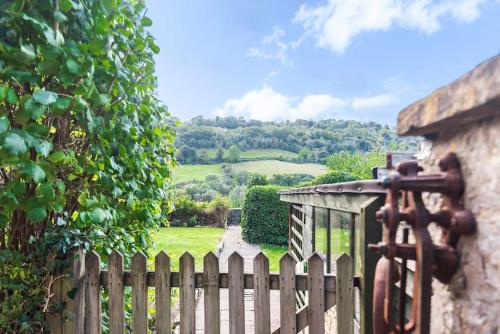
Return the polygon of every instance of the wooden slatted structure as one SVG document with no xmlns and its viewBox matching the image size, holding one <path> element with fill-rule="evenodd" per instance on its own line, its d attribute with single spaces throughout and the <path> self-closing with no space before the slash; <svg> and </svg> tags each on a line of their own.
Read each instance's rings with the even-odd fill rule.
<svg viewBox="0 0 500 334">
<path fill-rule="evenodd" d="M 148 271 L 145 254 L 138 253 L 132 257 L 131 261 L 125 261 L 120 252 L 114 251 L 109 257 L 106 270 L 101 270 L 101 260 L 95 252 L 90 252 L 78 264 L 82 275 L 77 295 L 81 297 L 81 304 L 78 308 L 71 302 L 71 309 L 64 312 L 75 312 L 64 321 L 60 320 L 57 325 L 58 333 L 102 333 L 103 315 L 101 308 L 102 294 L 107 291 L 109 306 L 107 313 L 110 333 L 126 333 L 129 325 L 133 333 L 145 333 L 149 330 L 163 334 L 172 332 L 170 296 L 172 288 L 179 288 L 180 298 L 180 333 L 196 333 L 195 288 L 204 289 L 204 333 L 217 334 L 221 332 L 220 319 L 220 289 L 229 290 L 230 333 L 245 333 L 245 314 L 244 289 L 253 290 L 254 295 L 255 333 L 264 334 L 276 333 L 276 329 L 271 328 L 270 309 L 270 290 L 280 290 L 280 333 L 296 334 L 310 326 L 310 333 L 325 333 L 324 312 L 336 304 L 348 307 L 353 304 L 353 295 L 348 292 L 360 284 L 359 277 L 352 277 L 352 260 L 347 254 L 339 266 L 346 266 L 342 272 L 350 275 L 339 284 L 339 279 L 333 275 L 324 273 L 324 259 L 316 253 L 309 260 L 309 270 L 307 274 L 295 274 L 296 261 L 289 252 L 280 259 L 280 273 L 269 273 L 269 260 L 263 253 L 258 254 L 253 261 L 254 273 L 243 273 L 243 258 L 236 251 L 229 259 L 228 272 L 223 273 L 219 272 L 219 259 L 212 253 L 208 253 L 204 259 L 203 272 L 195 272 L 194 259 L 189 253 L 183 254 L 180 259 L 179 272 L 170 272 L 170 259 L 164 251 L 155 256 L 154 271 Z M 308 304 L 297 312 L 295 296 L 297 291 L 308 292 L 312 297 Z M 124 307 L 130 301 L 132 305 L 131 323 L 127 324 Z M 154 305 L 155 309 L 154 321 L 147 321 L 152 315 L 147 312 Z M 342 321 L 353 321 L 348 316 L 345 320 L 339 319 L 341 328 L 349 328 L 349 324 L 343 324 Z M 154 288 L 154 303 L 148 296 L 148 288 Z M 124 268 L 124 263 L 131 263 L 130 270 Z M 127 288 L 131 287 L 131 294 L 124 293 Z M 346 311 L 338 310 L 339 314 Z M 128 295 L 131 299 L 126 301 Z"/>
</svg>

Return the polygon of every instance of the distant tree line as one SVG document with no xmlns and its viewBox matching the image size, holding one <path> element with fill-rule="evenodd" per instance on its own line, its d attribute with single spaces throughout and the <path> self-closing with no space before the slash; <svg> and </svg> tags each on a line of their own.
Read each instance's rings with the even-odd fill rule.
<svg viewBox="0 0 500 334">
<path fill-rule="evenodd" d="M 375 150 L 409 151 L 415 149 L 417 141 L 412 138 L 399 138 L 392 127 L 371 122 L 364 122 L 330 119 L 316 121 L 310 120 L 300 120 L 280 122 L 265 122 L 233 117 L 218 117 L 214 119 L 208 119 L 201 116 L 197 116 L 177 128 L 176 146 L 177 150 L 177 159 L 182 163 L 209 163 L 222 160 L 229 162 L 235 162 L 228 160 L 235 157 L 239 158 L 239 150 L 245 151 L 252 149 L 279 149 L 297 153 L 297 158 L 289 159 L 298 162 L 318 162 L 325 163 L 328 156 L 334 153 L 343 152 L 369 152 Z M 198 149 L 217 149 L 216 159 L 196 154 Z"/>
</svg>

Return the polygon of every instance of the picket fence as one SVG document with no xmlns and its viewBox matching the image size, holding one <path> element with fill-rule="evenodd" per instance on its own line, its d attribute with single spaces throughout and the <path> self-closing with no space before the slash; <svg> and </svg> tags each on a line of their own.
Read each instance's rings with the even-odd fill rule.
<svg viewBox="0 0 500 334">
<path fill-rule="evenodd" d="M 145 333 L 172 334 L 171 303 L 171 288 L 179 288 L 180 300 L 180 334 L 196 333 L 196 289 L 204 289 L 204 332 L 210 334 L 221 333 L 220 289 L 228 289 L 229 301 L 229 329 L 231 334 L 245 334 L 245 313 L 244 290 L 254 290 L 254 322 L 255 334 L 294 334 L 308 328 L 310 333 L 320 334 L 325 333 L 325 311 L 336 305 L 337 309 L 337 333 L 353 333 L 354 287 L 359 285 L 359 278 L 353 276 L 353 259 L 344 253 L 337 260 L 337 275 L 325 274 L 324 258 L 315 252 L 308 260 L 308 274 L 295 274 L 296 261 L 288 252 L 280 259 L 280 273 L 269 273 L 269 260 L 262 252 L 256 256 L 253 262 L 253 273 L 244 273 L 244 259 L 236 252 L 229 257 L 227 274 L 219 271 L 219 259 L 211 252 L 204 257 L 203 272 L 195 272 L 195 262 L 192 254 L 186 253 L 179 258 L 179 272 L 171 271 L 171 259 L 164 251 L 155 256 L 155 271 L 148 271 L 146 255 L 138 253 L 132 257 L 130 270 L 124 270 L 124 258 L 119 252 L 113 251 L 108 258 L 107 270 L 101 270 L 101 260 L 97 253 L 91 252 L 85 256 L 78 251 L 71 272 L 54 289 L 55 302 L 60 301 L 64 306 L 59 313 L 51 315 L 50 321 L 52 333 L 79 333 L 102 334 L 102 318 L 101 299 L 105 291 L 108 299 L 107 314 L 110 334 L 125 334 L 124 290 L 126 286 L 131 286 L 132 302 L 132 333 L 141 334 Z M 280 327 L 271 333 L 270 290 L 279 290 L 280 300 Z M 148 322 L 148 287 L 154 288 L 155 322 Z M 300 291 L 307 294 L 308 304 L 298 310 L 295 295 Z"/>
</svg>

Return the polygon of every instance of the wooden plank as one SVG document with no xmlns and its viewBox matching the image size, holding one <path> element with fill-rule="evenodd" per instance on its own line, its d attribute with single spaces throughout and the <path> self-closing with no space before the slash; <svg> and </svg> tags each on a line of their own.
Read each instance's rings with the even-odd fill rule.
<svg viewBox="0 0 500 334">
<path fill-rule="evenodd" d="M 85 285 L 86 283 L 85 292 L 85 334 L 101 334 L 101 300 L 100 277 L 100 256 L 94 251 L 92 251 L 86 255 L 85 262 Z"/>
<path fill-rule="evenodd" d="M 156 315 L 156 334 L 171 334 L 171 312 L 170 307 L 171 299 L 170 295 L 171 291 L 170 282 L 170 259 L 165 252 L 161 251 L 155 258 L 155 293 Z"/>
<path fill-rule="evenodd" d="M 46 279 L 45 283 L 51 296 L 49 301 L 50 305 L 55 305 L 60 306 L 63 300 L 62 291 L 62 276 L 63 272 L 59 269 L 54 269 Z M 58 334 L 62 334 L 63 330 L 63 321 L 62 312 L 58 309 L 54 308 L 55 310 L 49 310 L 46 316 L 47 323 L 51 333 Z M 50 261 L 54 261 L 53 256 L 50 256 L 48 260 Z"/>
<path fill-rule="evenodd" d="M 285 253 L 280 260 L 280 324 L 281 334 L 296 334 L 296 322 L 295 315 L 296 311 L 295 302 L 296 287 L 295 274 L 295 261 L 289 253 Z"/>
<path fill-rule="evenodd" d="M 204 285 L 204 318 L 205 334 L 220 334 L 220 300 L 219 277 L 219 260 L 215 254 L 210 251 L 204 258 L 204 275 L 203 279 Z"/>
<path fill-rule="evenodd" d="M 301 205 L 293 204 L 292 203 L 293 208 L 298 211 L 305 213 L 305 211 Z"/>
<path fill-rule="evenodd" d="M 120 334 L 124 333 L 124 298 L 123 269 L 123 257 L 119 252 L 113 251 L 109 257 L 108 285 L 109 297 L 109 328 L 110 334 Z"/>
<path fill-rule="evenodd" d="M 254 271 L 254 301 L 255 323 L 255 334 L 270 334 L 270 301 L 269 278 L 269 260 L 263 253 L 259 253 L 254 259 L 253 265 Z"/>
<path fill-rule="evenodd" d="M 308 309 L 308 313 L 309 329 L 310 333 L 321 334 L 325 334 L 325 318 L 324 313 L 325 309 L 324 264 L 321 254 L 315 253 L 308 259 L 308 298 L 309 302 Z M 344 334 L 341 330 L 337 332 Z"/>
<path fill-rule="evenodd" d="M 147 286 L 146 277 L 147 270 L 146 257 L 143 253 L 139 252 L 132 257 L 132 311 L 133 333 L 136 334 L 147 333 L 147 294 L 148 290 Z"/>
<path fill-rule="evenodd" d="M 66 309 L 69 314 L 64 314 L 63 317 L 67 317 L 69 320 L 64 323 L 63 332 L 68 334 L 79 333 L 84 333 L 85 301 L 85 255 L 83 249 L 79 248 L 72 253 L 71 277 L 67 277 L 67 281 L 71 284 L 62 289 L 65 290 L 64 296 L 66 303 Z M 71 297 L 69 291 L 74 291 L 72 299 Z"/>
<path fill-rule="evenodd" d="M 295 240 L 292 239 L 292 243 L 295 248 L 301 253 L 302 253 L 302 248 L 297 244 Z"/>
<path fill-rule="evenodd" d="M 195 283 L 194 258 L 190 253 L 186 252 L 181 256 L 180 261 L 180 334 L 195 334 L 195 323 L 196 319 L 195 308 Z"/>
<path fill-rule="evenodd" d="M 360 282 L 360 334 L 369 334 L 373 333 L 373 313 L 372 309 L 373 291 L 373 284 L 376 264 L 379 258 L 378 254 L 368 248 L 368 244 L 376 244 L 382 239 L 382 225 L 376 221 L 376 213 L 384 203 L 384 196 L 378 196 L 370 199 L 361 205 L 361 213 L 359 218 L 360 248 L 361 273 Z"/>
<path fill-rule="evenodd" d="M 303 241 L 303 238 L 301 234 L 292 226 L 291 228 L 293 233 L 299 240 Z"/>
<path fill-rule="evenodd" d="M 299 218 L 292 214 L 291 216 L 295 223 L 296 223 L 300 226 L 303 226 L 303 223 Z"/>
<path fill-rule="evenodd" d="M 307 274 L 297 273 L 296 276 L 296 287 L 297 291 L 307 291 L 307 283 L 308 279 Z M 270 290 L 279 290 L 279 274 L 274 273 L 270 273 Z M 249 273 L 244 273 L 244 289 L 253 289 L 253 274 Z M 170 272 L 170 287 L 172 288 L 179 287 L 179 272 Z M 219 273 L 219 288 L 222 289 L 228 288 L 228 273 Z M 204 272 L 195 272 L 195 288 L 204 288 L 203 278 Z M 148 287 L 155 287 L 155 272 L 149 271 L 147 275 L 147 281 Z M 100 281 L 102 286 L 105 287 L 108 285 L 108 271 L 102 270 Z M 131 286 L 132 284 L 131 272 L 127 271 L 124 274 L 124 286 Z M 327 285 L 335 284 L 335 275 L 329 274 L 325 274 L 325 280 Z M 354 278 L 355 286 L 359 288 L 360 277 L 356 276 Z"/>
<path fill-rule="evenodd" d="M 353 320 L 354 312 L 354 289 L 352 272 L 353 274 L 353 259 L 348 255 L 344 253 L 336 260 L 337 272 L 336 294 L 337 314 L 337 329 L 338 333 L 352 334 L 354 330 L 353 326 L 354 322 Z"/>
<path fill-rule="evenodd" d="M 245 330 L 245 320 L 244 297 L 244 265 L 243 258 L 236 251 L 229 257 L 228 264 L 228 278 L 229 300 L 229 330 L 230 334 L 242 334 Z"/>
<path fill-rule="evenodd" d="M 324 208 L 328 208 L 339 211 L 355 213 L 359 214 L 361 205 L 375 195 L 367 193 L 324 193 L 320 194 L 316 193 L 305 193 L 303 194 L 280 194 L 280 200 L 285 202 L 294 203 L 301 203 L 304 205 L 309 205 Z"/>
</svg>

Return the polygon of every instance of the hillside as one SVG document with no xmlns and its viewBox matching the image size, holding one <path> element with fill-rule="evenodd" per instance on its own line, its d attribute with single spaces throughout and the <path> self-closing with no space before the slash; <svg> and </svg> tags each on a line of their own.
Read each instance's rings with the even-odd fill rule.
<svg viewBox="0 0 500 334">
<path fill-rule="evenodd" d="M 410 151 L 415 149 L 417 141 L 412 138 L 399 138 L 392 127 L 371 122 L 362 122 L 330 119 L 317 121 L 300 120 L 281 122 L 264 122 L 232 117 L 209 119 L 198 116 L 186 122 L 178 127 L 176 140 L 177 158 L 181 163 L 190 164 L 221 162 L 223 158 L 219 155 L 219 161 L 215 161 L 217 157 L 217 149 L 221 150 L 223 154 L 232 146 L 237 146 L 241 153 L 240 160 L 275 159 L 294 162 L 309 162 L 324 163 L 329 155 L 340 152 L 369 152 L 374 150 L 389 151 Z"/>
</svg>

